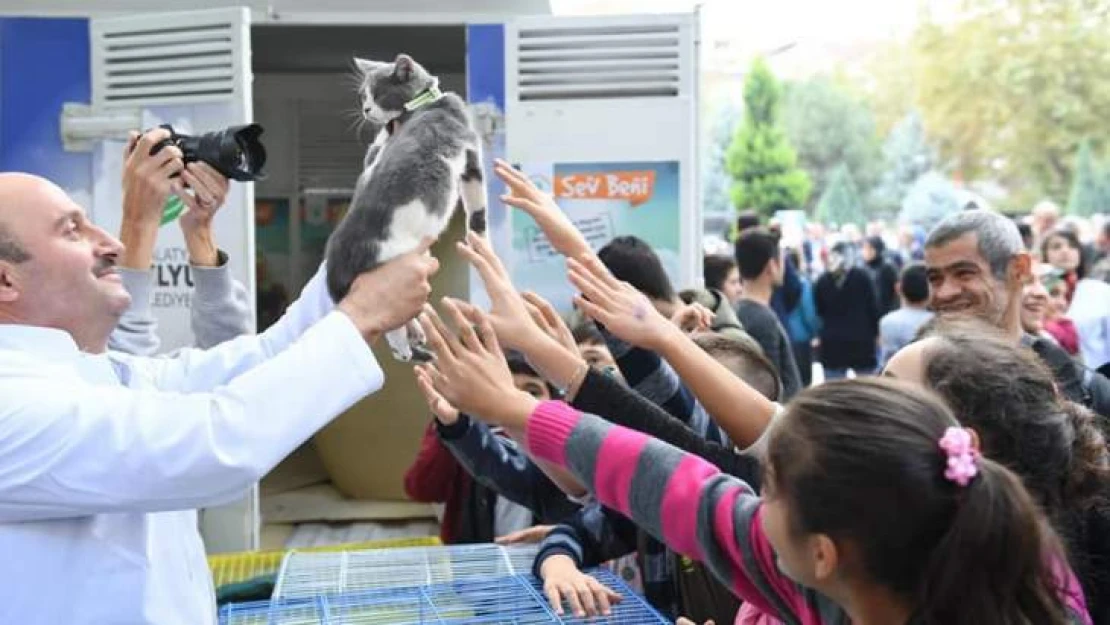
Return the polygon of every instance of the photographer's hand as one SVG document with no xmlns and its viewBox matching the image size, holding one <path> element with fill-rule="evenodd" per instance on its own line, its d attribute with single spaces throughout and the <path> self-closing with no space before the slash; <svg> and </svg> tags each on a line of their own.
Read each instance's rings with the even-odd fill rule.
<svg viewBox="0 0 1110 625">
<path fill-rule="evenodd" d="M 128 268 L 146 270 L 150 268 L 153 254 L 153 250 L 164 207 L 169 194 L 181 187 L 180 178 L 170 178 L 184 168 L 182 152 L 176 147 L 171 145 L 164 146 L 154 154 L 150 154 L 158 144 L 171 136 L 168 130 L 156 128 L 141 136 L 136 132 L 132 132 L 125 147 L 122 180 L 123 209 L 120 238 L 125 247 L 119 265 Z"/>
<path fill-rule="evenodd" d="M 212 222 L 216 213 L 225 202 L 229 188 L 229 182 L 223 175 L 204 162 L 191 162 L 186 165 L 181 178 L 188 185 L 189 189 L 178 191 L 178 195 L 189 209 L 179 219 L 188 250 L 190 263 L 197 266 L 212 267 L 218 265 L 218 251 L 212 231 Z"/>
</svg>

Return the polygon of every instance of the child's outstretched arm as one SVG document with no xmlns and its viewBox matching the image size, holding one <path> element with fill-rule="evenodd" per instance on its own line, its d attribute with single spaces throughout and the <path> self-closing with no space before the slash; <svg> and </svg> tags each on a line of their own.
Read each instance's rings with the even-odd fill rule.
<svg viewBox="0 0 1110 625">
<path fill-rule="evenodd" d="M 704 561 L 739 596 L 769 615 L 792 616 L 809 611 L 808 596 L 778 571 L 774 554 L 761 526 L 761 501 L 746 483 L 722 473 L 711 464 L 648 436 L 611 424 L 598 417 L 581 413 L 562 402 L 539 402 L 531 396 L 516 390 L 493 329 L 480 312 L 468 319 L 451 300 L 444 299 L 444 308 L 453 317 L 458 333 L 450 332 L 429 305 L 419 319 L 437 359 L 434 366 L 424 366 L 416 370 L 424 383 L 429 383 L 452 405 L 514 430 L 524 429 L 527 448 L 534 458 L 565 468 L 591 489 L 602 504 L 620 511 L 676 551 Z"/>
<path fill-rule="evenodd" d="M 587 315 L 622 339 L 655 351 L 665 358 L 734 442 L 741 447 L 748 447 L 759 439 L 777 410 L 776 405 L 734 375 L 695 344 L 682 330 L 658 313 L 644 295 L 613 277 L 597 258 L 590 254 L 576 259 L 568 259 L 569 279 L 582 294 L 575 301 Z"/>
</svg>

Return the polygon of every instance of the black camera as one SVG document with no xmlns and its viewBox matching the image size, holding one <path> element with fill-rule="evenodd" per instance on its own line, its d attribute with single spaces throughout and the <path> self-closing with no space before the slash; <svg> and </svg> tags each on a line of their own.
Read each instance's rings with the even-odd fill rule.
<svg viewBox="0 0 1110 625">
<path fill-rule="evenodd" d="M 151 151 L 152 155 L 165 146 L 173 145 L 182 151 L 185 163 L 200 161 L 207 163 L 227 178 L 238 181 L 246 182 L 264 179 L 265 175 L 262 171 L 266 158 L 266 152 L 258 137 L 264 132 L 260 124 L 251 124 L 232 126 L 225 129 L 196 136 L 179 134 L 168 123 L 160 126 L 170 131 L 171 136 L 153 147 Z"/>
</svg>

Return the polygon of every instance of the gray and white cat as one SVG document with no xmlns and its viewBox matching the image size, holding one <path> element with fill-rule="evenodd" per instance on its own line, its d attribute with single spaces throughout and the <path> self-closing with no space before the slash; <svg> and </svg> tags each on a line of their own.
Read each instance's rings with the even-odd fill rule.
<svg viewBox="0 0 1110 625">
<path fill-rule="evenodd" d="M 481 139 L 474 128 L 463 99 L 453 93 L 439 93 L 438 80 L 407 55 L 401 54 L 391 63 L 354 59 L 363 80 L 359 91 L 364 118 L 383 127 L 369 149 L 348 212 L 330 238 L 326 254 L 328 290 L 335 302 L 343 299 L 357 275 L 416 248 L 424 237 L 438 238 L 448 224 L 455 208 L 461 203 L 467 213 L 469 230 L 485 234 L 487 199 L 481 164 Z M 411 320 L 406 326 L 385 335 L 396 360 L 425 362 L 433 359 L 418 324 Z"/>
</svg>

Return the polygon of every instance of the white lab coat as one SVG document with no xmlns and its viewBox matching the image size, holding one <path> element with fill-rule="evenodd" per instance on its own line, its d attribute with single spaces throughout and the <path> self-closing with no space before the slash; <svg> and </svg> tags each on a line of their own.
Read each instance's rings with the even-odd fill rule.
<svg viewBox="0 0 1110 625">
<path fill-rule="evenodd" d="M 206 351 L 189 349 L 171 358 L 140 358 L 112 352 L 98 355 L 81 354 L 68 333 L 37 327 L 0 324 L 0 623 L 57 625 L 142 623 L 202 625 L 216 622 L 213 589 L 194 509 L 232 501 L 326 423 L 383 383 L 383 372 L 351 320 L 333 308 L 320 271 L 281 320 L 262 335 L 241 337 Z"/>
</svg>

